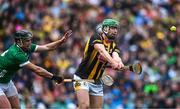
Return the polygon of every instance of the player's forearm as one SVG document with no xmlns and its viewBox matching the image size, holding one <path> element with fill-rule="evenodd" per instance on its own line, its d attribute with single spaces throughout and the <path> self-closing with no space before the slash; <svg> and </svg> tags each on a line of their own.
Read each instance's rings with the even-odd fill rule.
<svg viewBox="0 0 180 109">
<path fill-rule="evenodd" d="M 99 52 L 101 56 L 103 56 L 104 59 L 110 63 L 110 64 L 115 63 L 113 59 L 110 55 L 105 49 L 104 45 L 100 44 L 97 44 L 94 46 L 97 51 L 98 49 L 98 53 Z"/>
<path fill-rule="evenodd" d="M 40 76 L 47 78 L 48 78 L 54 81 L 58 84 L 62 83 L 63 81 L 63 77 L 61 76 L 54 75 L 49 72 L 46 70 L 40 67 L 36 67 L 35 73 L 39 75 Z"/>
<path fill-rule="evenodd" d="M 44 69 L 40 67 L 37 67 L 34 72 L 40 76 L 48 78 L 52 78 L 53 74 Z"/>
<path fill-rule="evenodd" d="M 118 62 L 122 62 L 122 59 L 120 58 L 118 53 L 117 52 L 113 52 L 112 57 L 112 58 Z"/>
<path fill-rule="evenodd" d="M 115 60 L 114 60 L 106 50 L 99 50 L 100 55 L 104 57 L 102 58 L 105 58 L 110 64 L 114 63 Z"/>
<path fill-rule="evenodd" d="M 54 50 L 55 49 L 63 43 L 63 40 L 61 39 L 59 40 L 58 40 L 54 42 L 49 43 L 45 45 L 48 49 L 49 50 Z"/>
</svg>

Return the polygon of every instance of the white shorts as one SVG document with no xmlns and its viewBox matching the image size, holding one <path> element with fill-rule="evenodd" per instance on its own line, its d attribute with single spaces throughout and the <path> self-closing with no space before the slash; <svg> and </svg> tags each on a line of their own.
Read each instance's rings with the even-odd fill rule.
<svg viewBox="0 0 180 109">
<path fill-rule="evenodd" d="M 13 82 L 11 81 L 8 83 L 0 83 L 0 96 L 3 95 L 7 95 L 5 96 L 9 97 L 13 96 L 18 95 L 17 89 L 16 88 Z"/>
<path fill-rule="evenodd" d="M 77 91 L 81 89 L 84 89 L 88 91 L 90 95 L 101 96 L 103 96 L 103 85 L 102 84 L 98 84 L 85 81 L 81 81 L 79 82 L 73 82 L 73 84 L 75 91 Z M 79 76 L 75 75 L 74 74 L 74 79 L 82 80 L 81 79 Z"/>
</svg>

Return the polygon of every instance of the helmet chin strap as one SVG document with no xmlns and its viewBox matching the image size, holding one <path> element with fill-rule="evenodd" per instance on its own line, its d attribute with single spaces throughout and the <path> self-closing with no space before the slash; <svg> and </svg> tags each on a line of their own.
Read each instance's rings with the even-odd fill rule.
<svg viewBox="0 0 180 109">
<path fill-rule="evenodd" d="M 18 46 L 20 47 L 24 46 L 23 45 L 22 39 L 19 39 L 19 41 Z"/>
<path fill-rule="evenodd" d="M 23 51 L 27 51 L 29 50 L 25 50 L 23 47 L 23 43 L 22 39 L 19 39 L 19 42 L 17 44 Z"/>
<path fill-rule="evenodd" d="M 109 34 L 108 36 L 108 33 L 109 27 L 105 27 L 103 30 L 103 32 L 108 39 L 108 40 L 112 41 L 116 38 L 110 36 Z M 111 37 L 108 37 L 109 36 Z"/>
<path fill-rule="evenodd" d="M 106 37 L 108 36 L 108 33 L 109 27 L 104 27 L 102 30 Z"/>
</svg>

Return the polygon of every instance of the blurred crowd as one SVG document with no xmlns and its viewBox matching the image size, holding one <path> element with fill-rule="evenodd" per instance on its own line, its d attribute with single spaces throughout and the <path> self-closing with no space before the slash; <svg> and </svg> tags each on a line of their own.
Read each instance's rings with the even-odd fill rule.
<svg viewBox="0 0 180 109">
<path fill-rule="evenodd" d="M 125 65 L 131 64 L 137 62 L 141 62 L 143 67 L 143 72 L 140 76 L 130 71 L 122 72 L 118 72 L 111 69 L 106 69 L 107 73 L 112 76 L 115 82 L 111 87 L 104 86 L 104 109 L 133 109 L 138 108 L 142 109 L 155 108 L 180 108 L 180 0 L 0 0 L 0 53 L 7 49 L 13 42 L 12 33 L 21 29 L 27 29 L 32 31 L 34 36 L 33 42 L 37 44 L 44 44 L 58 39 L 69 29 L 73 29 L 73 35 L 64 45 L 53 51 L 40 53 L 34 53 L 31 58 L 31 62 L 32 62 L 45 68 L 49 71 L 55 74 L 63 75 L 67 78 L 72 78 L 73 75 L 82 58 L 85 44 L 87 40 L 93 33 L 96 29 L 97 25 L 105 18 L 112 18 L 117 19 L 120 23 L 118 38 L 116 40 L 121 51 L 121 56 Z M 53 84 L 49 79 L 39 77 L 27 69 L 22 69 L 17 73 L 13 79 L 18 90 L 22 109 L 30 108 L 45 109 L 52 109 L 56 108 L 63 109 L 75 109 L 77 106 L 77 102 L 72 85 L 72 83 L 64 83 L 60 85 Z M 177 26 L 177 31 L 173 32 L 168 29 L 173 25 Z"/>
</svg>

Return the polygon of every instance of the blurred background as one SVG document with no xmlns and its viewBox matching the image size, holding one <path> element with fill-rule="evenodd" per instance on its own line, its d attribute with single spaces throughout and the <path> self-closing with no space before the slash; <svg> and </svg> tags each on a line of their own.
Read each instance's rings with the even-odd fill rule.
<svg viewBox="0 0 180 109">
<path fill-rule="evenodd" d="M 32 31 L 34 35 L 33 42 L 37 44 L 44 44 L 59 39 L 69 29 L 73 29 L 73 35 L 64 45 L 55 50 L 50 52 L 34 53 L 31 58 L 31 62 L 45 68 L 49 71 L 54 73 L 63 75 L 67 78 L 71 78 L 82 59 L 84 47 L 87 40 L 93 33 L 97 25 L 105 18 L 113 18 L 120 21 L 120 25 L 119 34 L 117 40 L 118 46 L 121 50 L 121 56 L 125 65 L 127 65 L 139 61 L 143 64 L 143 72 L 140 76 L 131 72 L 117 72 L 107 68 L 106 72 L 114 78 L 115 82 L 111 87 L 104 86 L 104 109 L 133 109 L 138 108 L 142 109 L 155 108 L 173 108 L 180 109 L 180 0 L 0 0 L 0 53 L 7 49 L 13 42 L 12 33 L 21 29 L 28 29 Z M 26 69 L 21 69 L 13 79 L 18 90 L 22 109 L 30 108 L 37 109 L 52 109 L 56 108 L 63 109 L 75 109 L 77 102 L 75 94 L 71 83 L 56 85 L 49 80 L 38 76 Z M 174 24 L 177 28 L 177 32 L 171 32 L 169 28 Z"/>
</svg>

